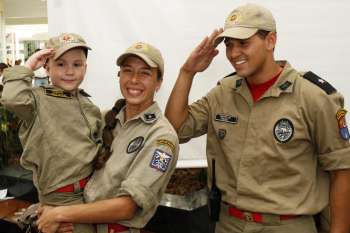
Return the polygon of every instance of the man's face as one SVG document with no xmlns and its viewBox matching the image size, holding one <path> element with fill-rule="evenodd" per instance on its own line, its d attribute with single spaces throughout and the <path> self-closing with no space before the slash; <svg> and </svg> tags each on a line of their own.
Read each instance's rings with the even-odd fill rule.
<svg viewBox="0 0 350 233">
<path fill-rule="evenodd" d="M 226 55 L 228 59 L 236 71 L 239 76 L 245 77 L 253 80 L 257 76 L 263 74 L 264 70 L 267 66 L 268 59 L 272 58 L 274 45 L 275 41 L 270 38 L 271 34 L 269 34 L 264 38 L 262 38 L 256 34 L 251 37 L 247 39 L 239 39 L 227 38 L 225 39 L 226 51 Z"/>
<path fill-rule="evenodd" d="M 148 65 L 141 59 L 135 56 L 128 56 L 125 60 L 121 66 L 120 73 L 120 87 L 122 94 L 126 100 L 127 105 L 132 105 L 140 110 L 144 110 L 152 105 L 155 92 L 160 88 L 161 81 L 157 79 L 157 68 L 152 68 Z"/>
<path fill-rule="evenodd" d="M 71 93 L 75 93 L 78 88 L 83 80 L 85 75 L 87 66 L 86 61 L 86 56 L 83 49 L 76 48 L 67 51 L 61 56 L 57 60 L 50 59 L 46 67 L 48 75 L 50 78 L 53 85 Z"/>
</svg>

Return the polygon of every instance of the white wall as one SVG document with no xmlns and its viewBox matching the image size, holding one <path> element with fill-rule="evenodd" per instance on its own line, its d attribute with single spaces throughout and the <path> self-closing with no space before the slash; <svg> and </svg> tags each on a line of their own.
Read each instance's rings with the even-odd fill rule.
<svg viewBox="0 0 350 233">
<path fill-rule="evenodd" d="M 232 9 L 248 1 L 218 0 L 149 0 L 145 1 L 135 0 L 122 1 L 114 0 L 48 0 L 49 34 L 54 35 L 63 32 L 77 32 L 84 36 L 93 49 L 89 55 L 88 62 L 88 74 L 83 86 L 92 95 L 95 102 L 102 108 L 110 108 L 116 98 L 121 97 L 116 76 L 118 69 L 115 64 L 116 57 L 121 53 L 132 43 L 138 41 L 145 41 L 153 44 L 161 50 L 165 59 L 165 76 L 162 89 L 157 95 L 157 99 L 163 109 L 176 79 L 179 67 L 195 45 L 215 28 L 223 26 L 226 17 Z M 327 0 L 291 0 L 287 1 L 273 0 L 249 1 L 264 5 L 272 11 L 277 21 L 278 43 L 276 50 L 276 57 L 280 59 L 286 59 L 296 68 L 302 70 L 311 70 L 330 82 L 341 92 L 345 95 L 347 109 L 349 109 L 350 94 L 349 85 L 350 72 L 348 67 L 350 63 L 350 28 L 348 24 L 350 20 L 350 2 L 346 0 L 331 1 Z M 190 96 L 190 102 L 206 94 L 209 89 L 215 85 L 218 79 L 231 72 L 232 68 L 226 60 L 223 51 L 223 45 L 220 45 L 221 52 L 210 67 L 196 78 Z M 181 146 L 180 165 L 193 166 L 194 164 L 182 161 L 194 159 L 203 161 L 198 164 L 204 164 L 205 156 L 205 139 L 201 138 Z"/>
</svg>

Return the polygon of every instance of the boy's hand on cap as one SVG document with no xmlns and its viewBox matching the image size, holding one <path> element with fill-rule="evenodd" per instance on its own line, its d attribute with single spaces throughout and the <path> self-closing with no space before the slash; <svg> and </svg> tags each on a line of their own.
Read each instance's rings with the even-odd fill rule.
<svg viewBox="0 0 350 233">
<path fill-rule="evenodd" d="M 43 49 L 35 53 L 29 57 L 25 64 L 26 67 L 33 71 L 34 71 L 44 65 L 49 58 L 53 57 L 54 53 L 55 53 L 54 49 Z"/>
</svg>

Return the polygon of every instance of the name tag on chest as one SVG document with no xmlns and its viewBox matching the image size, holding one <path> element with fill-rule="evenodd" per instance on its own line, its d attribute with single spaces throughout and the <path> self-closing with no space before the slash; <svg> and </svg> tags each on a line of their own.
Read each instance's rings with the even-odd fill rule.
<svg viewBox="0 0 350 233">
<path fill-rule="evenodd" d="M 223 122 L 232 124 L 236 124 L 238 121 L 238 117 L 230 115 L 224 114 L 216 114 L 215 119 L 215 121 Z"/>
</svg>

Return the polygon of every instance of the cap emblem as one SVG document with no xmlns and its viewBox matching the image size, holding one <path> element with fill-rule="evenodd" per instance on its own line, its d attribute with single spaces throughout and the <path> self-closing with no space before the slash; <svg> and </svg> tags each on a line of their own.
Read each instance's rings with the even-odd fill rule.
<svg viewBox="0 0 350 233">
<path fill-rule="evenodd" d="M 143 47 L 143 45 L 141 44 L 136 44 L 135 47 L 135 49 L 142 49 Z"/>
<path fill-rule="evenodd" d="M 132 48 L 136 50 L 148 51 L 146 50 L 148 50 L 148 46 L 145 44 L 141 42 L 139 42 L 137 43 L 130 48 Z"/>
<path fill-rule="evenodd" d="M 226 21 L 226 25 L 231 25 L 238 24 L 241 19 L 241 15 L 237 12 L 232 13 L 234 14 L 229 15 Z"/>
<path fill-rule="evenodd" d="M 59 41 L 62 43 L 67 43 L 65 44 L 72 43 L 79 43 L 81 42 L 77 39 L 76 39 L 70 35 L 65 34 L 64 36 L 63 34 L 63 36 L 59 38 Z"/>
</svg>

